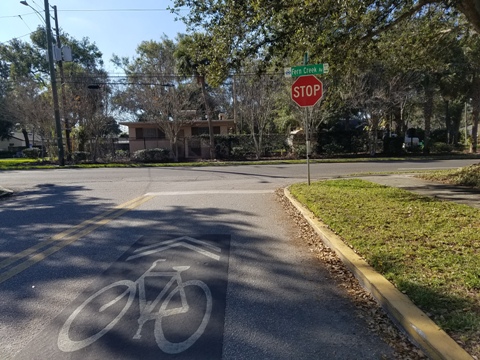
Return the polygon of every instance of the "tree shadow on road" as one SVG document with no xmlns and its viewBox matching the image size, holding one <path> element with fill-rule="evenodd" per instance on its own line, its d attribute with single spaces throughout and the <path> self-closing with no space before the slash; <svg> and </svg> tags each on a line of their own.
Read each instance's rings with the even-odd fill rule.
<svg viewBox="0 0 480 360">
<path fill-rule="evenodd" d="M 231 237 L 226 307 L 223 343 L 223 358 L 236 358 L 288 359 L 295 358 L 351 358 L 353 350 L 357 359 L 391 357 L 391 349 L 367 331 L 364 323 L 353 316 L 354 309 L 347 295 L 336 287 L 328 274 L 306 250 L 299 250 L 291 244 L 293 224 L 286 215 L 276 216 L 281 207 L 273 198 L 274 194 L 267 194 L 259 203 L 260 209 L 248 211 L 231 204 L 214 207 L 171 205 L 150 211 L 147 206 L 130 211 L 65 247 L 22 272 L 0 284 L 0 321 L 5 333 L 21 335 L 24 326 L 55 345 L 62 322 L 56 318 L 60 309 L 64 309 L 93 282 L 102 278 L 104 271 L 142 237 L 166 239 L 170 236 L 201 236 L 211 234 L 225 234 Z M 86 190 L 79 186 L 41 186 L 14 198 L 1 211 L 0 229 L 2 233 L 1 254 L 6 258 L 42 241 L 47 237 L 116 207 L 113 203 L 93 197 L 86 199 L 76 193 Z M 114 328 L 102 351 L 120 359 L 122 345 L 131 341 L 120 331 Z M 41 353 L 34 338 L 21 354 Z M 6 355 L 20 351 L 22 341 L 31 341 L 31 337 L 25 332 L 18 345 Z M 273 212 L 263 214 L 270 222 L 268 230 L 258 216 L 261 210 Z M 132 326 L 138 326 L 134 317 Z M 147 347 L 137 351 L 149 351 Z M 0 271 L 9 271 L 10 266 Z M 68 209 L 75 209 L 71 215 Z"/>
</svg>

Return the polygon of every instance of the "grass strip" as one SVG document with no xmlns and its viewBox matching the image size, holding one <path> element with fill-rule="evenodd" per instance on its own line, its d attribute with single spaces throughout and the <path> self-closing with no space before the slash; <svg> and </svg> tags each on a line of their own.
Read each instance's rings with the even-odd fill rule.
<svg viewBox="0 0 480 360">
<path fill-rule="evenodd" d="M 125 168 L 148 167 L 194 167 L 217 166 L 263 165 L 302 164 L 306 163 L 306 159 L 263 159 L 261 160 L 231 161 L 220 161 L 216 160 L 212 161 L 178 162 L 160 163 L 146 163 L 124 162 L 67 164 L 62 168 Z M 310 159 L 310 163 L 344 163 L 367 162 L 396 161 L 417 161 L 451 159 L 476 159 L 480 157 L 476 154 L 474 155 L 466 154 L 458 154 L 454 155 L 421 156 L 401 157 L 356 157 Z M 20 158 L 16 159 L 0 159 L 0 170 L 22 170 L 45 169 L 56 169 L 60 168 L 56 163 L 44 162 L 33 159 Z"/>
<path fill-rule="evenodd" d="M 388 187 L 357 179 L 318 181 L 308 186 L 304 183 L 290 186 L 291 193 L 321 220 L 337 233 L 372 266 L 389 280 L 446 331 L 461 341 L 477 343 L 480 335 L 480 211 L 470 207 L 414 194 L 401 189 Z"/>
</svg>

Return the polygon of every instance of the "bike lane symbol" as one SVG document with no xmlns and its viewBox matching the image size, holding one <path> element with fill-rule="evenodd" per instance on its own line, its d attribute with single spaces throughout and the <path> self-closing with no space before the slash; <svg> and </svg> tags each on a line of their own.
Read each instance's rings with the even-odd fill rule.
<svg viewBox="0 0 480 360">
<path fill-rule="evenodd" d="M 230 237 L 229 235 L 207 235 L 194 237 L 183 236 L 160 240 L 152 238 L 141 239 L 102 275 L 102 279 L 83 294 L 57 320 L 56 356 L 48 358 L 59 359 L 68 358 L 95 359 L 102 358 L 128 359 L 132 358 L 153 359 L 183 358 L 210 359 L 221 358 Z"/>
</svg>

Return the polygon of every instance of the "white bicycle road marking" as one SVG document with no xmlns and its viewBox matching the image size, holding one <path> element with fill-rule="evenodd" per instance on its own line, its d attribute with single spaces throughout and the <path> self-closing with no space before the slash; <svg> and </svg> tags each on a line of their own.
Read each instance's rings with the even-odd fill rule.
<svg viewBox="0 0 480 360">
<path fill-rule="evenodd" d="M 60 330 L 57 342 L 58 348 L 64 352 L 73 352 L 84 348 L 94 343 L 114 327 L 126 313 L 134 301 L 138 287 L 140 314 L 138 321 L 138 328 L 132 339 L 141 339 L 142 326 L 149 320 L 155 320 L 154 331 L 154 337 L 160 349 L 166 353 L 173 354 L 183 352 L 194 344 L 202 335 L 210 319 L 212 308 L 212 295 L 208 286 L 200 280 L 191 280 L 183 282 L 181 273 L 188 270 L 191 266 L 175 266 L 171 268 L 175 271 L 153 271 L 159 262 L 165 261 L 165 258 L 154 261 L 148 270 L 135 281 L 127 280 L 121 280 L 113 283 L 99 290 L 84 301 L 68 318 Z M 117 286 L 127 287 L 124 291 L 114 299 L 100 307 L 98 311 L 102 312 L 109 308 L 128 295 L 128 299 L 119 314 L 102 329 L 98 332 L 82 340 L 71 340 L 69 333 L 73 323 L 77 316 L 97 297 Z M 170 342 L 165 337 L 162 322 L 163 318 L 189 312 L 190 307 L 185 291 L 185 287 L 196 287 L 201 289 L 206 298 L 205 311 L 201 322 L 196 331 L 182 342 Z M 170 279 L 154 300 L 147 302 L 145 281 L 146 277 L 166 277 Z M 168 309 L 168 306 L 173 296 L 178 293 L 180 296 L 181 306 Z M 153 313 L 154 309 L 166 294 L 157 313 Z"/>
<path fill-rule="evenodd" d="M 206 247 L 213 251 L 221 252 L 220 248 L 203 241 L 187 236 L 183 236 L 170 240 L 164 241 L 159 244 L 156 244 L 140 248 L 134 251 L 135 253 L 140 252 L 139 254 L 133 255 L 127 258 L 127 262 L 128 261 L 145 256 L 153 254 L 157 252 L 161 252 L 172 248 L 179 247 L 185 247 L 189 249 L 197 252 L 203 255 L 211 258 L 218 261 L 220 258 L 220 256 L 214 253 L 192 244 L 193 243 Z"/>
</svg>

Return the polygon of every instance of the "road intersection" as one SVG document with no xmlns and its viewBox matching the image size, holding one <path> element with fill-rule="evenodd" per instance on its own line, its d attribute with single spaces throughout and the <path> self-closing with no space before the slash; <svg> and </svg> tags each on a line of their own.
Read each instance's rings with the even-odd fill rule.
<svg viewBox="0 0 480 360">
<path fill-rule="evenodd" d="M 246 167 L 172 169 L 99 169 L 0 173 L 0 184 L 17 192 L 15 196 L 2 200 L 0 214 L 0 260 L 2 281 L 0 285 L 0 355 L 1 359 L 32 358 L 44 343 L 51 359 L 93 357 L 124 359 L 147 358 L 151 353 L 167 358 L 197 358 L 204 353 L 208 358 L 239 359 L 289 359 L 293 358 L 377 359 L 394 357 L 393 350 L 356 317 L 354 307 L 346 294 L 334 285 L 328 273 L 307 250 L 292 242 L 295 226 L 275 200 L 274 189 L 303 180 L 303 168 L 285 166 L 265 167 L 250 166 Z M 90 344 L 83 342 L 81 331 L 116 307 L 128 304 L 130 309 L 99 338 Z M 98 314 L 86 317 L 87 323 L 74 328 L 79 314 L 89 307 L 94 294 L 107 295 L 108 286 L 123 280 L 123 290 L 106 303 L 118 299 Z M 357 171 L 355 166 L 315 164 L 312 178 L 334 177 Z M 151 310 L 142 304 L 141 279 L 148 279 L 162 296 Z M 173 321 L 175 310 L 182 319 L 190 311 L 182 302 L 183 287 L 187 298 L 199 299 L 199 310 L 188 304 L 193 314 L 209 312 L 208 299 L 211 293 L 211 315 L 195 315 L 192 324 L 187 320 Z M 190 346 L 175 355 L 170 353 L 169 348 L 183 349 L 181 345 L 158 345 L 184 342 L 200 328 L 201 333 Z M 177 282 L 162 293 L 165 286 L 153 273 L 169 273 Z M 142 346 L 134 339 L 142 320 Z M 86 346 L 67 345 L 67 338 Z M 167 330 L 156 330 L 155 323 L 161 323 Z M 371 171 L 379 171 L 380 165 L 372 164 Z M 403 167 L 416 166 L 409 164 L 396 164 Z M 177 331 L 174 323 L 183 324 Z"/>
</svg>

